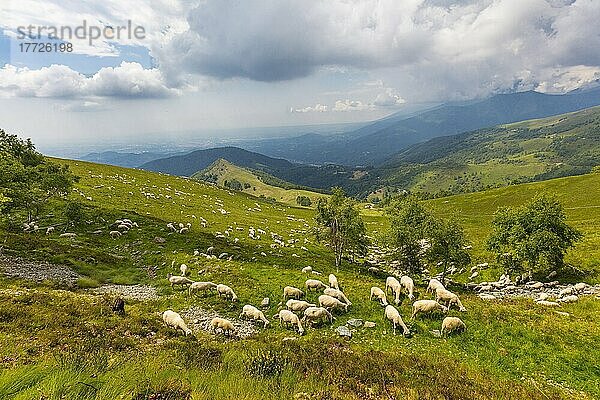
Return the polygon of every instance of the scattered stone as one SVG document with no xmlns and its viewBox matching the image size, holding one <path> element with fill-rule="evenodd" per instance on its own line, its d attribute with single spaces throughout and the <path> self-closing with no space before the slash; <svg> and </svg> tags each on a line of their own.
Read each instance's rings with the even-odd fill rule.
<svg viewBox="0 0 600 400">
<path fill-rule="evenodd" d="M 439 338 L 442 336 L 440 330 L 433 330 L 429 332 L 434 336 L 434 337 Z"/>
<path fill-rule="evenodd" d="M 66 266 L 37 261 L 27 261 L 20 258 L 9 258 L 4 256 L 0 256 L 0 271 L 9 278 L 18 278 L 40 282 L 50 280 L 73 287 L 81 276 Z"/>
<path fill-rule="evenodd" d="M 357 328 L 363 325 L 363 321 L 362 319 L 358 319 L 354 318 L 347 321 L 347 325 L 348 325 L 352 327 Z"/>
<path fill-rule="evenodd" d="M 166 239 L 161 237 L 158 237 L 158 236 L 154 238 L 154 243 L 158 244 L 162 244 L 166 243 Z"/>
<path fill-rule="evenodd" d="M 350 338 L 352 337 L 352 333 L 348 327 L 344 326 L 340 326 L 335 329 L 336 333 L 341 337 Z"/>
<path fill-rule="evenodd" d="M 194 306 L 180 312 L 180 314 L 186 321 L 190 321 L 188 327 L 194 332 L 201 330 L 209 332 L 213 332 L 210 323 L 213 318 L 222 316 L 213 311 L 209 311 L 199 307 Z M 258 332 L 251 321 L 244 321 L 235 319 L 227 318 L 229 320 L 234 324 L 235 333 L 231 336 L 243 339 L 249 337 Z"/>
<path fill-rule="evenodd" d="M 569 316 L 571 315 L 567 312 L 557 311 L 555 311 L 556 314 L 564 316 Z"/>
<path fill-rule="evenodd" d="M 367 328 L 374 328 L 376 325 L 376 323 L 371 321 L 368 321 L 364 322 L 364 327 Z"/>
<path fill-rule="evenodd" d="M 554 270 L 552 271 L 546 276 L 546 280 L 549 280 L 557 276 L 557 272 L 558 271 Z"/>
<path fill-rule="evenodd" d="M 489 294 L 479 294 L 478 297 L 483 300 L 496 300 L 497 298 L 496 296 Z"/>
<path fill-rule="evenodd" d="M 285 337 L 281 340 L 284 342 L 291 341 L 293 341 L 297 340 L 297 337 Z"/>
<path fill-rule="evenodd" d="M 270 304 L 270 299 L 269 297 L 265 297 L 261 302 L 261 304 L 260 304 L 262 308 L 268 308 Z"/>
</svg>

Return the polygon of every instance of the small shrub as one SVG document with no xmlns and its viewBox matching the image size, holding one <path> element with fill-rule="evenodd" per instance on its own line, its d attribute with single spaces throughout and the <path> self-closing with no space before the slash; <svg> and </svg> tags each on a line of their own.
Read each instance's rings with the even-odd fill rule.
<svg viewBox="0 0 600 400">
<path fill-rule="evenodd" d="M 288 358 L 280 352 L 271 350 L 260 350 L 252 356 L 248 365 L 248 372 L 252 375 L 260 377 L 268 377 L 279 376 L 282 374 L 285 367 L 289 362 Z"/>
</svg>

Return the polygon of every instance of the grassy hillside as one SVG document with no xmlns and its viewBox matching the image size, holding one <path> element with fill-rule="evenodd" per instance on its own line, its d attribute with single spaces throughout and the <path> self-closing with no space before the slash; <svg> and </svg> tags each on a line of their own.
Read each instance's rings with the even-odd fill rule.
<svg viewBox="0 0 600 400">
<path fill-rule="evenodd" d="M 600 217 L 600 172 L 586 175 L 554 179 L 546 181 L 518 185 L 495 189 L 483 192 L 454 196 L 431 200 L 427 202 L 439 215 L 458 219 L 463 225 L 473 243 L 477 261 L 483 261 L 494 262 L 492 255 L 485 250 L 485 242 L 491 231 L 491 221 L 496 210 L 500 207 L 521 205 L 539 193 L 546 193 L 554 195 L 563 203 L 569 222 L 583 232 L 585 238 L 567 255 L 567 261 L 580 269 L 590 272 L 592 279 L 598 281 L 600 277 Z M 489 278 L 484 275 L 481 279 Z"/>
<path fill-rule="evenodd" d="M 386 185 L 434 193 L 445 191 L 453 193 L 470 192 L 517 182 L 539 181 L 557 177 L 589 173 L 593 167 L 600 164 L 600 108 L 596 107 L 569 114 L 499 126 L 447 137 L 438 138 L 412 147 L 398 154 L 378 171 L 382 185 Z"/>
<path fill-rule="evenodd" d="M 242 191 L 256 197 L 262 197 L 297 207 L 296 197 L 301 196 L 310 197 L 313 206 L 315 206 L 318 199 L 326 196 L 312 191 L 294 188 L 294 185 L 263 173 L 257 172 L 256 173 L 237 166 L 224 159 L 219 159 L 208 168 L 193 175 L 192 178 L 213 182 L 222 187 L 226 187 L 226 182 L 236 181 L 242 184 Z"/>
<path fill-rule="evenodd" d="M 524 299 L 488 303 L 467 292 L 460 295 L 469 312 L 460 315 L 469 328 L 464 334 L 440 340 L 429 332 L 440 327 L 440 317 L 409 321 L 410 305 L 406 299 L 399 309 L 414 335 L 410 338 L 394 336 L 379 304 L 369 301 L 369 290 L 372 285 L 385 286 L 384 278 L 370 275 L 364 266 L 346 264 L 336 273 L 330 253 L 309 235 L 313 211 L 269 202 L 200 182 L 160 174 L 82 162 L 67 161 L 81 179 L 72 195 L 87 204 L 88 222 L 73 240 L 52 235 L 0 232 L 4 255 L 62 262 L 87 277 L 79 283 L 89 285 L 108 282 L 149 284 L 157 288 L 160 298 L 149 301 L 127 301 L 127 316 L 113 315 L 102 298 L 77 289 L 65 291 L 55 285 L 0 278 L 0 398 L 5 399 L 159 399 L 367 399 L 390 398 L 425 399 L 591 399 L 600 397 L 600 370 L 597 363 L 600 329 L 597 323 L 600 302 L 591 298 L 561 307 L 569 316 L 536 306 Z M 169 308 L 181 312 L 194 305 L 236 320 L 244 304 L 258 304 L 267 295 L 272 303 L 265 313 L 271 321 L 285 284 L 302 287 L 307 276 L 299 271 L 307 264 L 326 275 L 334 271 L 353 305 L 347 314 L 337 314 L 333 325 L 309 330 L 302 338 L 275 323 L 252 338 L 229 341 L 199 330 L 194 338 L 183 338 L 162 325 L 159 312 Z M 189 264 L 193 279 L 227 283 L 238 293 L 239 303 L 225 302 L 212 295 L 190 299 L 184 292 L 171 290 L 164 276 L 172 270 L 171 261 Z M 445 213 L 455 210 L 474 236 L 496 204 L 511 201 L 510 193 L 492 192 L 477 206 L 471 206 L 468 197 L 455 197 L 430 203 Z M 356 328 L 350 340 L 340 339 L 333 329 L 353 317 L 376 322 L 376 328 Z M 140 226 L 115 240 L 109 237 L 110 223 L 117 218 L 130 218 Z M 595 206 L 596 176 L 588 176 L 588 183 L 581 182 L 580 206 Z M 386 224 L 374 210 L 367 210 L 366 220 L 370 233 L 381 232 Z M 283 248 L 272 248 L 270 232 L 299 241 Z M 214 245 L 216 254 L 229 253 L 221 259 L 210 260 L 192 255 L 195 249 L 203 251 Z M 170 233 L 167 222 L 192 223 L 189 233 Z M 267 231 L 257 241 L 247 237 L 250 226 Z M 565 198 L 574 188 L 558 180 L 557 190 L 563 190 Z M 41 227 L 56 221 L 57 213 L 40 220 Z M 424 287 L 418 282 L 418 296 L 425 299 Z M 318 293 L 308 293 L 308 300 L 316 301 Z M 217 237 L 230 227 L 230 237 Z M 589 220 L 591 230 L 597 218 Z"/>
</svg>

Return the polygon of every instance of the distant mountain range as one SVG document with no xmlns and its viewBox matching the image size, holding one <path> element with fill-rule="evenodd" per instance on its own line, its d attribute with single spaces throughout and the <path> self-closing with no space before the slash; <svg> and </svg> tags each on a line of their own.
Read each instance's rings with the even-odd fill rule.
<svg viewBox="0 0 600 400">
<path fill-rule="evenodd" d="M 135 153 L 126 153 L 111 151 L 107 151 L 103 152 L 91 153 L 79 158 L 86 161 L 131 168 L 139 166 L 150 161 L 171 156 L 175 153 L 155 153 L 151 152 Z"/>
</svg>

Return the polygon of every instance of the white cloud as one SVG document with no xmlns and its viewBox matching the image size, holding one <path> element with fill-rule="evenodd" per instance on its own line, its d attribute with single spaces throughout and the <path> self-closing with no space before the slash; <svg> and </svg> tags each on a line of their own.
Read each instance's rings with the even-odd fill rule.
<svg viewBox="0 0 600 400">
<path fill-rule="evenodd" d="M 158 69 L 145 69 L 138 63 L 123 62 L 120 66 L 103 68 L 89 78 L 84 75 L 64 65 L 53 65 L 36 70 L 25 68 L 18 68 L 8 64 L 0 69 L 0 94 L 4 97 L 34 97 L 57 98 L 72 98 L 76 97 L 87 98 L 99 97 L 148 98 L 167 97 L 176 94 L 180 91 L 168 87 Z"/>
<path fill-rule="evenodd" d="M 300 113 L 321 112 L 327 112 L 329 107 L 327 105 L 317 104 L 314 106 L 309 106 L 302 108 L 293 108 L 293 107 L 289 110 L 293 113 Z"/>
<path fill-rule="evenodd" d="M 346 99 L 344 100 L 337 100 L 332 110 L 337 112 L 358 111 L 370 110 L 375 107 L 371 104 L 366 104 L 359 100 L 352 100 Z"/>
<path fill-rule="evenodd" d="M 395 89 L 391 88 L 386 88 L 384 91 L 378 94 L 374 102 L 374 106 L 388 107 L 397 106 L 406 103 L 406 100 L 399 95 Z"/>
</svg>

